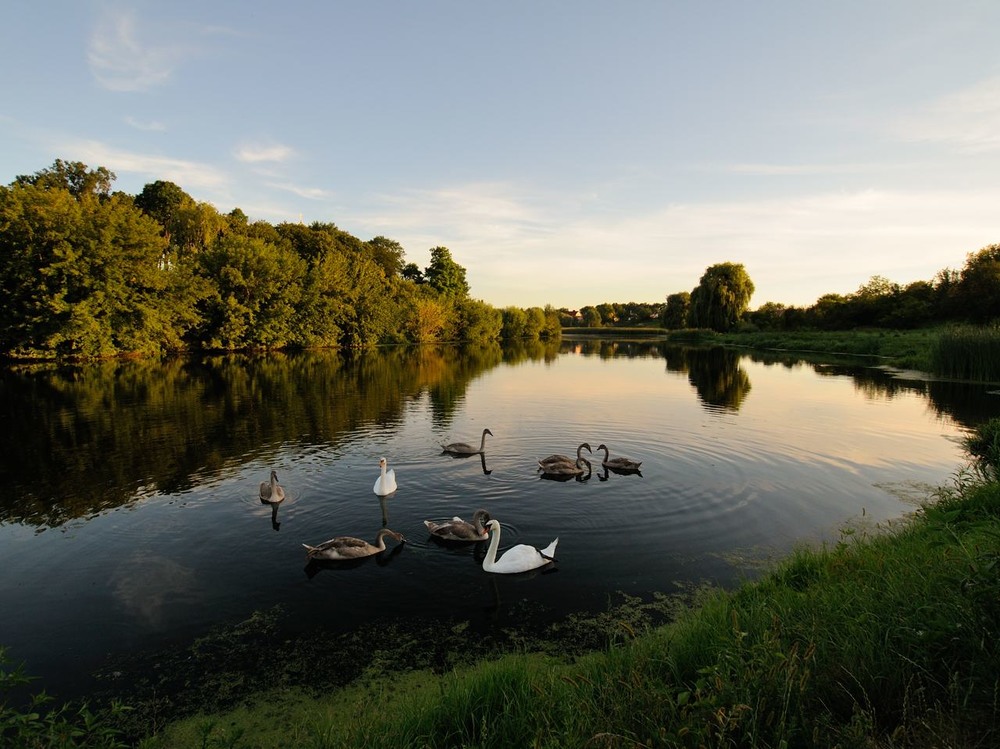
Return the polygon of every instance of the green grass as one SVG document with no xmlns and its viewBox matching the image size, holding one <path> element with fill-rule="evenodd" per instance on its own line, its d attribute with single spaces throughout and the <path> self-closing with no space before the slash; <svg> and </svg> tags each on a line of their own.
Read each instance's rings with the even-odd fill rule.
<svg viewBox="0 0 1000 749">
<path fill-rule="evenodd" d="M 564 328 L 564 335 L 608 337 L 657 333 L 670 343 L 685 345 L 731 345 L 763 350 L 862 357 L 880 364 L 926 372 L 944 378 L 981 382 L 1000 382 L 1000 327 L 955 326 L 909 330 L 798 331 L 739 331 L 722 334 L 706 329 L 688 329 L 671 331 L 636 328 Z"/>
<path fill-rule="evenodd" d="M 904 368 L 932 371 L 931 352 L 939 336 L 938 329 L 921 329 L 917 330 L 876 330 L 779 332 L 775 331 L 733 332 L 719 336 L 719 342 L 753 348 L 818 353 L 828 353 L 875 358 L 882 363 Z"/>
<path fill-rule="evenodd" d="M 956 379 L 989 382 L 1000 382 L 1000 330 L 996 327 L 978 327 L 965 326 L 946 329 L 940 333 L 930 353 L 930 370 L 943 376 Z"/>
</svg>

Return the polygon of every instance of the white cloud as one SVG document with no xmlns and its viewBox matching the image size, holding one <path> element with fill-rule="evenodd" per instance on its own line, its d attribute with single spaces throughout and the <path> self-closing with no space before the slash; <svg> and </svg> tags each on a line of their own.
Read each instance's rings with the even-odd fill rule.
<svg viewBox="0 0 1000 749">
<path fill-rule="evenodd" d="M 237 148 L 235 155 L 238 160 L 247 163 L 274 162 L 285 162 L 294 155 L 293 149 L 283 144 L 244 144 Z"/>
<path fill-rule="evenodd" d="M 178 49 L 163 45 L 157 45 L 140 38 L 134 13 L 125 11 L 114 14 L 109 12 L 100 20 L 89 41 L 87 58 L 92 74 L 102 86 L 114 91 L 144 91 L 166 82 L 170 77 L 180 54 Z"/>
<path fill-rule="evenodd" d="M 310 200 L 327 200 L 333 198 L 333 193 L 327 190 L 320 188 L 303 187 L 288 183 L 269 183 L 269 186 L 298 196 Z"/>
<path fill-rule="evenodd" d="M 70 153 L 85 163 L 103 166 L 118 174 L 127 172 L 175 182 L 188 192 L 198 188 L 217 190 L 229 185 L 229 176 L 225 173 L 212 165 L 157 155 L 136 153 L 116 149 L 96 141 L 74 141 L 60 145 L 61 152 Z"/>
</svg>

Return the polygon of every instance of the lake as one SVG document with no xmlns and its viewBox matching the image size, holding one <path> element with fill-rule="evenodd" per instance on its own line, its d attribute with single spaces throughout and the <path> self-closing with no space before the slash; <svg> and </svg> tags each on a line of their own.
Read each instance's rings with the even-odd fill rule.
<svg viewBox="0 0 1000 749">
<path fill-rule="evenodd" d="M 810 363 L 786 356 L 672 347 L 658 340 L 566 340 L 513 347 L 401 347 L 343 356 L 334 351 L 15 368 L 0 373 L 3 493 L 0 503 L 0 643 L 41 680 L 34 685 L 66 696 L 89 693 L 98 686 L 97 673 L 122 657 L 178 646 L 277 605 L 285 612 L 286 631 L 316 637 L 351 631 L 369 622 L 435 618 L 470 622 L 475 628 L 505 627 L 536 611 L 543 623 L 576 611 L 601 611 L 617 593 L 645 597 L 689 583 L 733 584 L 800 543 L 836 542 L 846 525 L 888 523 L 911 512 L 930 487 L 945 485 L 965 461 L 960 440 L 969 428 L 1000 413 L 1000 400 L 983 385 L 904 379 L 877 368 L 841 362 Z M 470 516 L 480 506 L 502 523 L 501 551 L 518 542 L 543 547 L 558 536 L 556 564 L 518 577 L 490 575 L 480 568 L 486 545 L 444 546 L 429 537 L 422 520 Z M 383 525 L 404 534 L 408 542 L 357 565 L 307 565 L 303 546 L 346 534 L 372 540 Z M 577 479 L 550 481 L 537 473 L 537 459 L 555 452 L 573 455 L 582 441 L 594 447 L 593 471 Z M 641 473 L 623 475 L 601 469 L 598 443 L 642 462 Z M 275 514 L 258 500 L 258 487 L 274 468 L 288 497 Z M 484 428 L 492 430 L 483 458 L 442 455 L 441 442 L 477 443 Z M 372 491 L 381 455 L 397 473 L 398 491 L 381 500 Z"/>
</svg>

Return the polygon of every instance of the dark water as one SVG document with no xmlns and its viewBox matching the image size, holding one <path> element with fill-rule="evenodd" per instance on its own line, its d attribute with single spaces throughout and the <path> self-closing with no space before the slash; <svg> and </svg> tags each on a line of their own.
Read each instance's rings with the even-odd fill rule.
<svg viewBox="0 0 1000 749">
<path fill-rule="evenodd" d="M 71 695 L 92 688 L 91 673 L 122 653 L 149 651 L 186 641 L 280 603 L 302 630 L 342 632 L 377 618 L 443 616 L 468 619 L 477 626 L 502 626 L 528 605 L 553 614 L 602 609 L 617 591 L 644 596 L 684 581 L 733 582 L 748 570 L 743 561 L 778 556 L 798 543 L 835 540 L 846 522 L 885 522 L 908 513 L 925 487 L 945 484 L 965 460 L 959 442 L 966 429 L 1000 412 L 1000 399 L 980 385 L 900 380 L 878 369 L 751 356 L 725 350 L 685 350 L 654 342 L 567 342 L 516 349 L 401 348 L 350 357 L 321 353 L 17 369 L 0 374 L 2 493 L 0 500 L 0 643 L 43 680 L 35 685 Z M 482 506 L 503 523 L 501 549 L 522 542 L 542 547 L 558 536 L 557 566 L 543 574 L 507 577 L 481 571 L 482 547 L 444 547 L 429 539 L 422 520 L 470 515 Z M 308 569 L 301 544 L 349 534 L 372 540 L 384 524 L 408 537 L 403 548 L 350 568 Z M 571 454 L 583 440 L 643 461 L 640 476 L 595 471 L 585 480 L 554 481 L 538 478 L 535 459 L 556 452 Z M 440 442 L 477 442 L 484 427 L 492 429 L 485 458 L 441 455 Z M 273 467 L 288 495 L 275 517 L 256 495 Z M 372 492 L 382 455 L 396 472 L 400 489 L 381 502 Z"/>
</svg>

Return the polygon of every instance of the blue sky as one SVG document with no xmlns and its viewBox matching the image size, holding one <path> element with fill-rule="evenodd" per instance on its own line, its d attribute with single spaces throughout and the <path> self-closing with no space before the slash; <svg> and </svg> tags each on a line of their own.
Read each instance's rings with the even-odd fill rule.
<svg viewBox="0 0 1000 749">
<path fill-rule="evenodd" d="M 364 240 L 381 234 L 401 242 L 408 261 L 425 268 L 431 248 L 443 244 L 467 271 L 473 295 L 495 305 L 578 307 L 608 301 L 662 301 L 668 294 L 692 289 L 707 266 L 726 261 L 743 263 L 758 289 L 751 302 L 809 305 L 825 292 L 851 293 L 875 274 L 905 284 L 963 264 L 966 254 L 1000 240 L 1000 2 L 986 1 L 848 0 L 829 2 L 510 0 L 499 2 L 440 1 L 150 2 L 8 0 L 0 10 L 0 184 L 44 168 L 60 157 L 116 172 L 116 188 L 136 195 L 147 182 L 166 178 L 225 213 L 238 206 L 254 220 L 330 222 Z"/>
</svg>

